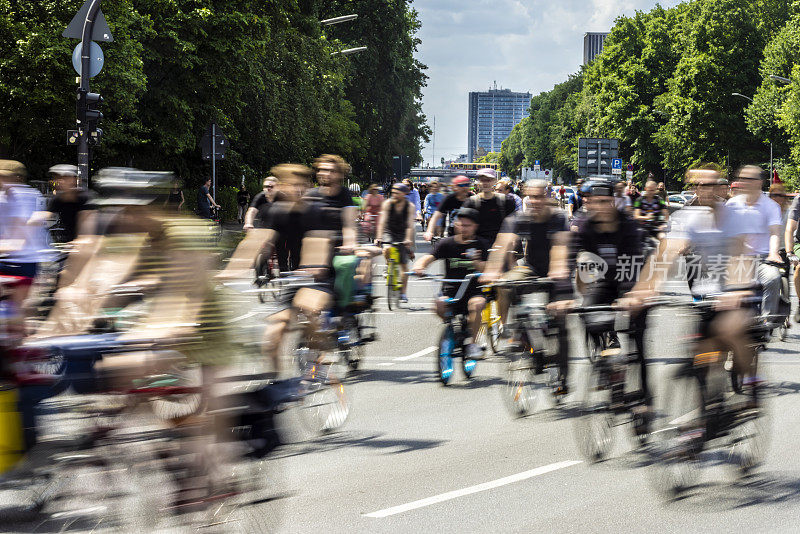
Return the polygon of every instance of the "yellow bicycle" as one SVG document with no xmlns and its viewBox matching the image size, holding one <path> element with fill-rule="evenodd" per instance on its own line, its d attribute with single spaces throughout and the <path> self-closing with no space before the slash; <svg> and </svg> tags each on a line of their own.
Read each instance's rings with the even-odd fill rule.
<svg viewBox="0 0 800 534">
<path fill-rule="evenodd" d="M 401 256 L 399 247 L 404 245 L 401 243 L 393 243 L 389 245 L 389 256 L 386 267 L 387 301 L 389 310 L 400 308 L 400 298 L 402 290 L 402 281 L 400 269 L 400 262 Z"/>
<path fill-rule="evenodd" d="M 502 321 L 499 312 L 498 305 L 491 287 L 482 288 L 488 304 L 483 309 L 481 323 L 475 342 L 480 345 L 484 345 L 484 338 L 486 342 L 491 349 L 492 353 L 497 353 L 499 345 L 499 341 L 502 328 Z"/>
</svg>

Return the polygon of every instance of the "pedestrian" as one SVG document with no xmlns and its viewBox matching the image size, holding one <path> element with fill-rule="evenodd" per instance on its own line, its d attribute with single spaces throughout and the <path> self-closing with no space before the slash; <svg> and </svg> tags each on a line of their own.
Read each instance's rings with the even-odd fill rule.
<svg viewBox="0 0 800 534">
<path fill-rule="evenodd" d="M 244 224 L 244 217 L 249 205 L 250 201 L 250 194 L 246 189 L 243 184 L 237 193 L 237 219 L 240 224 Z"/>
<path fill-rule="evenodd" d="M 661 197 L 664 202 L 667 202 L 668 196 L 668 194 L 666 190 L 664 182 L 659 182 L 657 186 L 657 195 Z M 652 176 L 652 172 L 651 174 L 648 176 Z"/>
<path fill-rule="evenodd" d="M 210 193 L 211 182 L 211 178 L 207 178 L 199 189 L 197 197 L 197 213 L 201 218 L 208 219 L 212 219 L 211 208 L 213 207 L 218 209 L 221 207 L 216 202 Z"/>
<path fill-rule="evenodd" d="M 173 185 L 166 202 L 166 206 L 168 209 L 168 211 L 179 212 L 183 206 L 185 202 L 184 194 L 180 186 L 180 181 L 175 178 Z"/>
</svg>

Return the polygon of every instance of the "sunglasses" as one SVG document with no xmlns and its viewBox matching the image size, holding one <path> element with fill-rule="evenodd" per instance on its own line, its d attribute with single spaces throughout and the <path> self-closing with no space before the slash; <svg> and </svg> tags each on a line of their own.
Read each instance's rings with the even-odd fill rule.
<svg viewBox="0 0 800 534">
<path fill-rule="evenodd" d="M 471 185 L 469 184 L 459 184 L 456 186 L 461 187 L 468 187 Z"/>
<path fill-rule="evenodd" d="M 269 190 L 274 189 L 274 185 L 264 185 L 263 188 Z"/>
<path fill-rule="evenodd" d="M 770 198 L 772 198 L 776 197 L 783 198 L 788 197 L 788 195 L 779 193 L 771 193 L 769 194 Z"/>
</svg>

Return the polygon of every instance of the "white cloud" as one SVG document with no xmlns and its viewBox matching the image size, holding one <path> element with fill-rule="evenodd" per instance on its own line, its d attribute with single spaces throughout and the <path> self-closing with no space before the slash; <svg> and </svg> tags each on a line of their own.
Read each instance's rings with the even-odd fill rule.
<svg viewBox="0 0 800 534">
<path fill-rule="evenodd" d="M 498 85 L 517 91 L 530 91 L 535 94 L 548 90 L 579 70 L 582 59 L 583 34 L 588 31 L 608 31 L 617 17 L 632 14 L 637 10 L 648 10 L 656 5 L 654 0 L 417 0 L 412 5 L 419 13 L 422 23 L 419 59 L 428 66 L 429 84 L 424 91 L 423 106 L 431 127 L 436 116 L 436 137 L 435 160 L 466 152 L 468 97 L 469 91 L 486 90 L 495 80 Z M 425 162 L 432 162 L 432 148 L 429 144 L 423 151 Z M 676 5 L 679 0 L 667 0 L 660 3 L 666 7 Z"/>
</svg>

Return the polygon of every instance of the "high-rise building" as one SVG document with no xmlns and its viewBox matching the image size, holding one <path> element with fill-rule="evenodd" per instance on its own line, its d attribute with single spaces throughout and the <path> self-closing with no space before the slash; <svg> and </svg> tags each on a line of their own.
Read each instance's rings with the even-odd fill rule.
<svg viewBox="0 0 800 534">
<path fill-rule="evenodd" d="M 468 144 L 468 151 L 467 158 L 470 162 L 481 155 L 490 152 L 499 152 L 503 141 L 508 137 L 514 126 L 528 116 L 531 97 L 531 92 L 521 93 L 513 92 L 509 89 L 497 89 L 496 83 L 494 87 L 485 92 L 469 92 Z"/>
<path fill-rule="evenodd" d="M 602 52 L 605 38 L 610 34 L 607 32 L 588 32 L 584 34 L 583 53 L 583 64 L 588 65 L 596 56 Z"/>
</svg>

